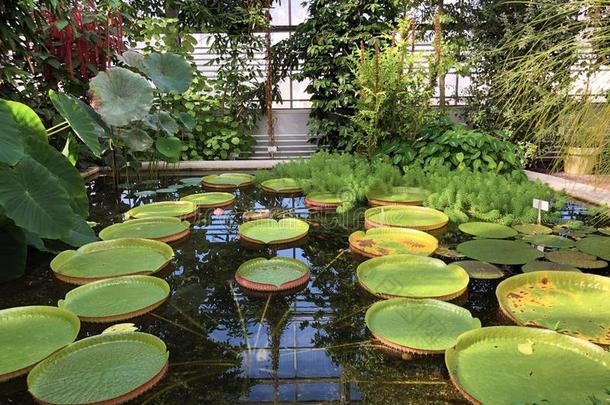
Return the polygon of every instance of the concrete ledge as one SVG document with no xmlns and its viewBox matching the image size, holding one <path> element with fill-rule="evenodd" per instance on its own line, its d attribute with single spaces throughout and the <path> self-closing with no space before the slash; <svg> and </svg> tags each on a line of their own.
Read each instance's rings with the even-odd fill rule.
<svg viewBox="0 0 610 405">
<path fill-rule="evenodd" d="M 576 199 L 602 206 L 610 206 L 610 191 L 604 189 L 562 178 L 546 174 L 526 170 L 527 177 L 531 180 L 539 180 L 553 189 L 557 191 L 564 191 L 570 196 Z"/>
<path fill-rule="evenodd" d="M 255 160 L 229 160 L 207 161 L 182 161 L 177 163 L 155 162 L 142 162 L 142 169 L 146 170 L 150 168 L 154 168 L 159 170 L 186 171 L 217 170 L 244 170 L 269 169 L 280 163 L 288 162 L 288 159 L 257 159 Z"/>
</svg>

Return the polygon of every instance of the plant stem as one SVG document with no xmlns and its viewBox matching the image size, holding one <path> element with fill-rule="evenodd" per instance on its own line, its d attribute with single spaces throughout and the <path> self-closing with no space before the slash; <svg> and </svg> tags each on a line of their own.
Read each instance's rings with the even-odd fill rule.
<svg viewBox="0 0 610 405">
<path fill-rule="evenodd" d="M 56 125 L 48 129 L 47 128 L 46 134 L 47 132 L 47 137 L 49 137 L 62 131 L 70 127 L 66 120 L 63 123 Z"/>
</svg>

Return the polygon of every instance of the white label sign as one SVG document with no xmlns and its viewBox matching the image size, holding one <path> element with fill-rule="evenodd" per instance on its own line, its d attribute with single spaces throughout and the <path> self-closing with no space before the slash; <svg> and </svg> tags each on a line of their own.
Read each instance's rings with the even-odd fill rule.
<svg viewBox="0 0 610 405">
<path fill-rule="evenodd" d="M 276 153 L 277 151 L 277 146 L 268 146 L 267 149 L 268 152 L 271 153 Z"/>
<path fill-rule="evenodd" d="M 537 199 L 533 199 L 533 207 L 540 210 L 545 211 L 549 211 L 549 202 L 547 201 Z"/>
</svg>

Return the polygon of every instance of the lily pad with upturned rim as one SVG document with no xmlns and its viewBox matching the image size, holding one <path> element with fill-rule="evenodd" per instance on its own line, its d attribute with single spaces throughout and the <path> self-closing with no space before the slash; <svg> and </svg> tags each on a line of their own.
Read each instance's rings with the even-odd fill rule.
<svg viewBox="0 0 610 405">
<path fill-rule="evenodd" d="M 431 255 L 438 247 L 438 240 L 433 236 L 425 232 L 413 229 L 401 228 L 375 228 L 365 231 L 356 231 L 349 235 L 349 239 L 350 249 L 355 252 L 367 257 L 373 257 L 397 254 L 411 254 L 427 256 Z"/>
<path fill-rule="evenodd" d="M 304 200 L 307 207 L 314 209 L 326 210 L 330 210 L 335 209 L 345 202 L 341 197 L 341 196 L 335 193 L 318 192 L 314 192 L 307 195 Z"/>
<path fill-rule="evenodd" d="M 151 217 L 176 217 L 182 219 L 192 218 L 197 215 L 197 205 L 189 201 L 166 201 L 162 202 L 157 202 L 141 205 L 133 208 L 126 212 L 126 216 L 129 218 L 135 218 L 137 219 Z"/>
<path fill-rule="evenodd" d="M 576 242 L 576 248 L 582 252 L 599 257 L 604 260 L 610 260 L 610 237 L 598 236 L 589 236 Z"/>
<path fill-rule="evenodd" d="M 569 272 L 539 271 L 514 276 L 502 281 L 496 289 L 496 295 L 502 312 L 519 325 L 540 327 L 553 330 L 603 345 L 610 345 L 610 308 L 607 304 L 610 296 L 610 278 L 591 274 Z"/>
<path fill-rule="evenodd" d="M 87 322 L 113 322 L 137 317 L 153 310 L 163 303 L 169 295 L 170 288 L 167 282 L 157 277 L 135 275 L 131 276 L 121 277 L 93 282 L 79 287 L 68 292 L 63 300 L 58 300 L 58 307 L 65 309 L 77 315 L 81 320 Z"/>
<path fill-rule="evenodd" d="M 426 299 L 394 298 L 377 302 L 368 309 L 365 316 L 366 325 L 373 335 L 383 344 L 393 349 L 397 350 L 424 354 L 441 353 L 454 346 L 459 336 L 464 332 L 482 327 L 478 318 L 473 318 L 469 311 L 456 305 L 438 300 Z"/>
<path fill-rule="evenodd" d="M 109 240 L 123 238 L 141 238 L 158 240 L 164 242 L 170 242 L 178 240 L 188 235 L 190 231 L 190 223 L 187 221 L 182 221 L 178 218 L 170 217 L 151 217 L 149 218 L 135 219 L 111 225 L 100 231 L 99 236 L 101 240 Z"/>
<path fill-rule="evenodd" d="M 411 298 L 433 298 L 441 300 L 450 300 L 461 295 L 467 288 L 469 281 L 468 275 L 462 268 L 445 264 L 442 260 L 423 256 L 404 254 L 398 254 L 373 258 L 361 263 L 357 269 L 357 278 L 360 285 L 372 294 L 384 298 L 402 297 Z"/>
<path fill-rule="evenodd" d="M 375 227 L 388 227 L 409 228 L 423 230 L 431 230 L 441 228 L 447 224 L 449 220 L 448 216 L 442 212 L 428 207 L 410 206 L 381 206 L 379 207 L 370 208 L 365 211 L 365 228 L 369 229 Z"/>
<path fill-rule="evenodd" d="M 556 251 L 546 252 L 545 255 L 547 259 L 553 262 L 583 269 L 588 269 L 603 268 L 607 266 L 607 262 L 601 260 L 597 260 L 596 256 L 590 255 L 579 251 L 571 250 L 558 250 Z"/>
<path fill-rule="evenodd" d="M 578 268 L 571 266 L 552 262 L 544 261 L 533 261 L 522 266 L 521 269 L 524 273 L 527 273 L 537 271 L 559 271 L 578 272 L 582 272 Z"/>
<path fill-rule="evenodd" d="M 459 225 L 459 230 L 470 235 L 484 238 L 497 239 L 504 239 L 516 236 L 519 233 L 514 229 L 502 224 L 482 222 L 467 222 Z"/>
<path fill-rule="evenodd" d="M 550 248 L 569 248 L 574 246 L 576 244 L 572 240 L 561 236 L 553 235 L 528 235 L 523 238 L 523 240 L 534 245 L 547 247 Z"/>
<path fill-rule="evenodd" d="M 465 270 L 471 278 L 478 279 L 496 279 L 504 277 L 504 272 L 498 267 L 492 264 L 483 261 L 469 260 L 465 260 L 452 263 L 455 266 L 457 266 Z"/>
<path fill-rule="evenodd" d="M 608 383 L 610 379 L 610 354 L 594 344 L 548 330 L 510 326 L 495 326 L 466 332 L 459 337 L 456 346 L 446 351 L 445 360 L 452 382 L 465 397 L 473 404 L 511 405 L 518 404 L 587 404 L 592 396 L 603 402 L 609 400 Z"/>
<path fill-rule="evenodd" d="M 293 218 L 283 218 L 278 221 L 271 219 L 263 219 L 246 222 L 239 226 L 239 236 L 248 242 L 262 244 L 279 244 L 296 241 L 307 236 L 309 229 L 309 224 L 301 219 Z"/>
<path fill-rule="evenodd" d="M 369 204 L 374 206 L 397 205 L 421 205 L 430 194 L 429 191 L 421 188 L 397 186 L 392 188 L 390 192 L 382 193 L 369 193 L 367 197 Z"/>
<path fill-rule="evenodd" d="M 38 402 L 48 404 L 117 404 L 129 401 L 146 391 L 159 381 L 166 373 L 169 354 L 162 340 L 153 335 L 137 332 L 113 332 L 82 339 L 57 352 L 36 366 L 29 374 L 27 380 L 28 390 Z"/>
<path fill-rule="evenodd" d="M 188 201 L 192 202 L 196 204 L 198 208 L 212 208 L 225 207 L 234 203 L 235 197 L 233 194 L 224 192 L 208 192 L 204 193 L 192 194 L 181 198 L 182 201 Z"/>
<path fill-rule="evenodd" d="M 56 307 L 46 306 L 24 306 L 0 310 L 0 367 L 0 382 L 25 374 L 33 366 L 61 348 L 73 342 L 76 338 L 80 329 L 80 322 L 77 316 L 70 312 Z"/>
<path fill-rule="evenodd" d="M 206 188 L 223 189 L 231 190 L 250 186 L 254 184 L 254 176 L 244 173 L 223 173 L 221 174 L 210 175 L 202 177 L 202 183 Z"/>
<path fill-rule="evenodd" d="M 521 224 L 517 225 L 513 225 L 512 228 L 516 230 L 520 233 L 528 235 L 537 235 L 550 234 L 552 233 L 552 229 L 546 226 L 537 224 Z"/>
<path fill-rule="evenodd" d="M 174 256 L 173 248 L 163 242 L 139 238 L 122 238 L 112 240 L 95 242 L 85 245 L 76 250 L 67 250 L 60 253 L 51 261 L 50 266 L 57 278 L 70 283 L 82 284 L 103 279 L 139 274 L 151 274 L 161 270 Z"/>
<path fill-rule="evenodd" d="M 597 231 L 602 234 L 608 236 L 610 236 L 610 226 L 605 226 L 607 227 L 598 228 Z"/>
<path fill-rule="evenodd" d="M 495 264 L 518 265 L 524 264 L 530 262 L 543 256 L 544 254 L 524 242 L 495 239 L 477 239 L 464 242 L 457 246 L 458 251 L 473 259 L 487 262 Z"/>
<path fill-rule="evenodd" d="M 294 194 L 299 193 L 303 191 L 295 179 L 289 178 L 280 178 L 276 179 L 272 179 L 261 182 L 261 188 L 265 191 L 270 193 L 283 194 Z"/>
<path fill-rule="evenodd" d="M 284 257 L 275 257 L 270 259 L 262 258 L 257 258 L 249 260 L 240 265 L 235 275 L 236 282 L 241 286 L 249 290 L 268 292 L 274 292 L 290 290 L 297 288 L 307 283 L 310 277 L 310 272 L 308 266 L 304 263 L 298 260 Z"/>
</svg>

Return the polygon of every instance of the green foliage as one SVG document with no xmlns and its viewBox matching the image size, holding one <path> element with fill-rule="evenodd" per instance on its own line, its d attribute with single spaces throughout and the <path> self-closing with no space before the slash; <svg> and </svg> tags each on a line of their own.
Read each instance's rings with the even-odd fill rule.
<svg viewBox="0 0 610 405">
<path fill-rule="evenodd" d="M 534 223 L 537 218 L 537 210 L 531 206 L 534 198 L 551 201 L 551 211 L 543 213 L 543 222 L 549 224 L 557 223 L 561 218 L 560 210 L 564 207 L 566 200 L 565 194 L 556 193 L 547 186 L 539 182 L 530 182 L 522 171 L 516 171 L 505 174 L 500 174 L 493 172 L 483 172 L 466 169 L 458 171 L 452 170 L 446 166 L 421 168 L 418 165 L 407 169 L 403 179 L 406 184 L 425 188 L 433 193 L 426 199 L 425 205 L 445 212 L 453 223 L 461 223 L 477 220 L 488 222 L 494 222 L 506 225 L 525 223 Z"/>
</svg>

